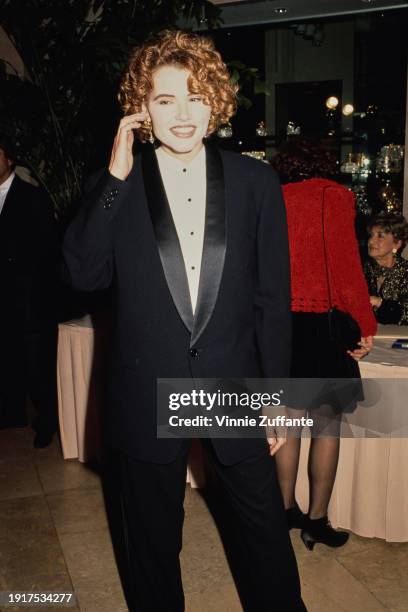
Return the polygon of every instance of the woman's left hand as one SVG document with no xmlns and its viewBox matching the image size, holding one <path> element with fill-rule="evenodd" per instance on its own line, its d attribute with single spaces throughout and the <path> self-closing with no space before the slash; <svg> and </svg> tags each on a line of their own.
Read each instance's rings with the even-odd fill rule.
<svg viewBox="0 0 408 612">
<path fill-rule="evenodd" d="M 373 339 L 372 335 L 367 337 L 362 337 L 360 342 L 357 344 L 361 347 L 351 351 L 347 351 L 348 355 L 357 361 L 366 356 L 371 350 L 373 346 Z"/>
</svg>

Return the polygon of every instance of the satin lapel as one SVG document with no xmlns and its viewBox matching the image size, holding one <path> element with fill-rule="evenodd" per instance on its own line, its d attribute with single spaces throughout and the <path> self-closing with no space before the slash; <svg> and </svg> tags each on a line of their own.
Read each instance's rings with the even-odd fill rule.
<svg viewBox="0 0 408 612">
<path fill-rule="evenodd" d="M 223 165 L 220 153 L 213 145 L 206 144 L 206 171 L 207 185 L 204 241 L 198 295 L 190 346 L 194 345 L 202 334 L 213 313 L 218 295 L 223 271 L 226 249 L 226 225 L 225 192 Z"/>
<path fill-rule="evenodd" d="M 187 277 L 182 253 L 176 229 L 168 202 L 155 153 L 152 146 L 146 145 L 142 154 L 142 168 L 145 190 L 160 257 L 165 277 L 173 300 L 180 317 L 191 334 L 193 326 L 193 315 Z"/>
</svg>

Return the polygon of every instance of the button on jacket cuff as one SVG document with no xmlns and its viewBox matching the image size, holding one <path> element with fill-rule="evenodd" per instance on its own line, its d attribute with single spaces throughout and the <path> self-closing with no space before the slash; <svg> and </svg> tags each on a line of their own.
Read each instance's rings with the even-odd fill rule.
<svg viewBox="0 0 408 612">
<path fill-rule="evenodd" d="M 103 174 L 103 178 L 106 180 L 101 196 L 99 198 L 100 203 L 104 206 L 102 207 L 107 210 L 111 208 L 120 192 L 123 188 L 126 182 L 113 176 L 108 170 Z M 101 179 L 102 182 L 102 176 Z"/>
</svg>

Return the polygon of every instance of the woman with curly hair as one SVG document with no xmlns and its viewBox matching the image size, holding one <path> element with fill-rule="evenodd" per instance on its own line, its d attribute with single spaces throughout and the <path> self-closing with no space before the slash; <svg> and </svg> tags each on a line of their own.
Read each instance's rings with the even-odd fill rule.
<svg viewBox="0 0 408 612">
<path fill-rule="evenodd" d="M 384 214 L 377 216 L 371 220 L 368 226 L 369 239 L 368 244 L 368 253 L 370 257 L 365 264 L 364 269 L 369 288 L 371 304 L 378 322 L 382 324 L 389 324 L 408 325 L 408 262 L 401 254 L 408 241 L 408 223 L 402 215 L 392 214 Z"/>
<path fill-rule="evenodd" d="M 347 378 L 357 380 L 360 376 L 358 361 L 368 353 L 372 346 L 372 338 L 376 331 L 376 322 L 371 309 L 354 230 L 355 207 L 353 193 L 330 178 L 336 175 L 336 163 L 334 157 L 316 142 L 303 138 L 293 138 L 283 145 L 271 163 L 282 179 L 288 222 L 291 273 L 291 302 L 293 330 L 291 376 L 295 378 Z M 295 493 L 300 451 L 300 435 L 289 437 L 286 445 L 277 456 L 278 474 L 285 505 L 289 527 L 302 529 L 301 536 L 305 544 L 311 551 L 317 542 L 338 548 L 346 543 L 349 534 L 333 529 L 328 521 L 327 512 L 337 470 L 340 441 L 340 415 L 346 408 L 335 396 L 326 398 L 331 408 L 325 411 L 310 405 L 311 414 L 314 418 L 308 465 L 310 499 L 307 515 L 303 515 L 296 502 Z M 357 346 L 342 347 L 330 334 L 329 311 L 332 307 L 350 315 L 358 325 L 361 338 Z M 350 384 L 351 398 L 346 410 L 352 410 L 361 385 L 357 382 Z M 330 427 L 324 427 L 330 420 Z"/>
<path fill-rule="evenodd" d="M 263 163 L 231 152 L 221 152 L 204 140 L 236 111 L 236 85 L 232 84 L 225 65 L 209 39 L 191 33 L 166 31 L 134 51 L 119 92 L 125 114 L 115 137 L 109 167 L 94 177 L 88 187 L 85 205 L 68 230 L 64 247 L 65 259 L 73 286 L 86 291 L 113 286 L 116 294 L 115 336 L 105 429 L 107 442 L 119 451 L 123 518 L 129 571 L 134 592 L 127 594 L 131 611 L 180 612 L 185 609 L 179 558 L 182 538 L 183 508 L 189 440 L 178 431 L 158 439 L 156 404 L 157 379 L 174 378 L 191 380 L 270 377 L 279 379 L 289 374 L 290 324 L 289 260 L 284 206 L 276 174 Z M 297 568 L 288 532 L 273 456 L 285 441 L 276 435 L 268 439 L 203 439 L 203 446 L 225 490 L 230 509 L 228 515 L 234 535 L 230 557 L 244 611 L 259 612 L 274 608 L 280 612 L 304 611 Z M 145 144 L 140 155 L 132 155 L 134 136 Z M 165 431 L 171 430 L 166 411 Z"/>
</svg>

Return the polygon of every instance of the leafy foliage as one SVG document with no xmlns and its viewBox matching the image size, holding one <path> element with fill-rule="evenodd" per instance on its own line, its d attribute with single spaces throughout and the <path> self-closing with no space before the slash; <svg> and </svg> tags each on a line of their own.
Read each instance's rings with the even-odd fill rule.
<svg viewBox="0 0 408 612">
<path fill-rule="evenodd" d="M 240 91 L 238 95 L 238 103 L 245 109 L 249 109 L 252 105 L 252 101 L 241 92 L 244 88 L 249 86 L 255 95 L 259 94 L 270 95 L 270 90 L 266 87 L 266 83 L 259 78 L 259 72 L 258 68 L 248 67 L 242 62 L 238 60 L 233 60 L 227 63 L 231 73 L 232 81 L 240 84 Z"/>
</svg>

